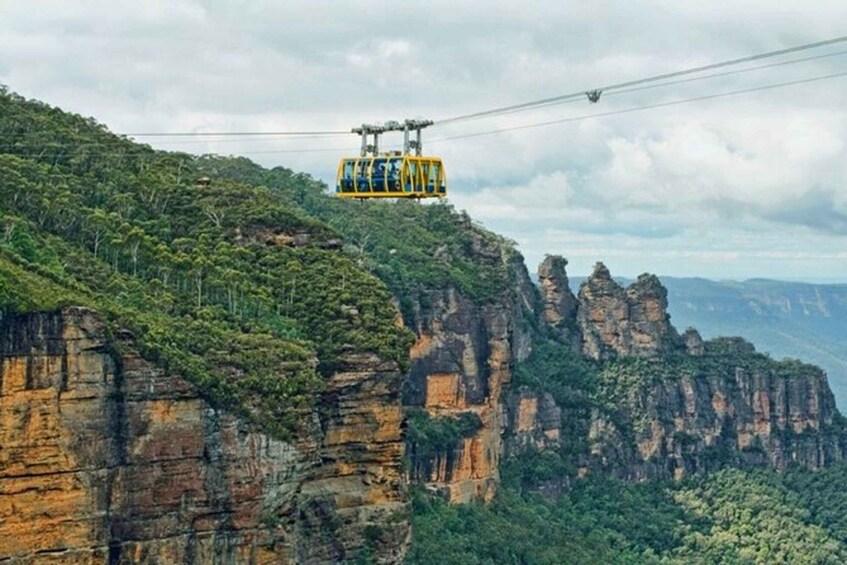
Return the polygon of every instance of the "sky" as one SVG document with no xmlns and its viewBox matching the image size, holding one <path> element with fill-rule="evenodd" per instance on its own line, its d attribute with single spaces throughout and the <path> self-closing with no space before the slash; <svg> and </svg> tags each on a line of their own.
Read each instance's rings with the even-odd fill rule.
<svg viewBox="0 0 847 565">
<path fill-rule="evenodd" d="M 847 1 L 532 1 L 284 1 L 0 1 L 0 82 L 16 92 L 101 121 L 115 132 L 346 130 L 361 123 L 420 117 L 436 120 L 846 35 Z M 595 105 L 584 99 L 539 110 L 434 127 L 424 132 L 424 151 L 444 157 L 451 203 L 488 227 L 516 241 L 532 270 L 547 252 L 566 256 L 572 275 L 587 275 L 595 261 L 603 261 L 615 275 L 634 276 L 642 272 L 723 279 L 762 277 L 819 282 L 847 282 L 847 76 L 779 88 L 605 116 L 593 115 L 847 72 L 847 42 L 747 66 L 833 53 L 831 57 L 603 97 Z M 160 149 L 244 155 L 266 166 L 284 165 L 332 183 L 338 158 L 358 152 L 357 136 L 323 138 L 143 139 Z M 446 138 L 553 120 L 568 120 L 554 125 L 451 140 Z M 388 147 L 400 144 L 397 136 L 385 139 Z"/>
</svg>

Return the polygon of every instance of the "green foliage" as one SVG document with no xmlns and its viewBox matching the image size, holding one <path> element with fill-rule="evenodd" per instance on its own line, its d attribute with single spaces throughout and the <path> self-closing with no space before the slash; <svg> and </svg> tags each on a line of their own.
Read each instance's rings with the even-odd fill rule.
<svg viewBox="0 0 847 565">
<path fill-rule="evenodd" d="M 114 326 L 132 330 L 144 355 L 196 383 L 213 403 L 247 414 L 268 431 L 287 438 L 322 385 L 321 377 L 339 368 L 347 351 L 372 352 L 405 367 L 412 335 L 396 325 L 390 290 L 344 254 L 325 248 L 339 233 L 294 202 L 313 189 L 308 178 L 280 168 L 268 171 L 243 159 L 161 152 L 114 135 L 95 122 L 4 91 L 0 92 L 0 130 L 5 147 L 0 156 L 0 313 L 50 310 L 70 304 L 88 305 L 102 311 Z M 213 178 L 209 186 L 194 183 L 203 174 Z"/>
<path fill-rule="evenodd" d="M 346 244 L 346 252 L 358 263 L 366 267 L 383 281 L 400 302 L 401 311 L 410 327 L 414 325 L 415 315 L 413 304 L 426 303 L 426 293 L 449 285 L 482 302 L 497 299 L 507 288 L 508 261 L 517 256 L 514 243 L 477 225 L 464 213 L 458 213 L 447 203 L 424 204 L 412 201 L 387 202 L 383 201 L 353 201 L 326 197 L 324 185 L 305 174 L 298 174 L 280 166 L 267 170 L 244 158 L 204 156 L 197 160 L 198 169 L 211 176 L 236 182 L 265 186 L 276 196 L 293 208 L 302 210 L 322 221 L 324 226 L 343 237 Z"/>
<path fill-rule="evenodd" d="M 757 472 L 748 474 L 734 469 L 728 469 L 707 478 L 696 479 L 694 483 L 678 487 L 674 493 L 676 501 L 695 517 L 709 520 L 710 526 L 708 532 L 692 532 L 686 535 L 679 546 L 672 552 L 675 557 L 686 558 L 698 557 L 708 562 L 807 563 L 843 563 L 847 558 L 847 538 L 815 522 L 803 499 L 783 484 L 784 479 L 772 472 Z"/>
<path fill-rule="evenodd" d="M 419 491 L 413 492 L 413 545 L 406 562 L 456 564 L 535 563 L 542 564 L 611 562 L 618 563 L 643 563 L 658 562 L 651 544 L 660 547 L 674 544 L 673 523 L 675 514 L 666 510 L 674 501 L 659 489 L 648 485 L 628 487 L 622 485 L 609 488 L 599 484 L 582 483 L 554 502 L 532 495 L 519 495 L 509 490 L 502 491 L 489 507 L 473 504 L 452 507 Z M 615 491 L 626 493 L 626 497 L 616 496 Z"/>
<path fill-rule="evenodd" d="M 461 439 L 474 436 L 482 427 L 482 422 L 478 414 L 471 412 L 463 412 L 455 417 L 451 416 L 433 417 L 424 409 L 413 408 L 406 411 L 408 429 L 407 427 L 406 439 L 414 451 L 416 457 L 422 459 L 428 459 L 440 454 L 452 452 L 459 444 Z"/>
<path fill-rule="evenodd" d="M 572 352 L 569 347 L 553 341 L 546 341 L 534 345 L 530 357 L 525 361 L 517 365 L 512 382 L 514 386 L 527 386 L 537 391 L 550 393 L 561 407 L 577 408 L 585 405 L 589 395 L 595 394 L 597 390 L 600 365 L 583 356 Z"/>
<path fill-rule="evenodd" d="M 413 491 L 413 544 L 408 563 L 600 563 L 843 563 L 847 557 L 847 540 L 844 484 L 847 479 L 847 466 L 816 472 L 798 468 L 781 474 L 771 471 L 744 472 L 730 469 L 679 483 L 652 483 L 630 484 L 603 478 L 579 480 L 555 499 L 519 493 L 506 486 L 488 508 L 480 505 L 451 506 L 419 490 Z"/>
<path fill-rule="evenodd" d="M 389 202 L 375 201 L 353 202 L 348 200 L 307 197 L 303 198 L 303 206 L 341 233 L 350 244 L 349 252 L 385 282 L 400 302 L 400 308 L 408 324 L 413 327 L 416 319 L 415 304 L 427 305 L 427 293 L 451 286 L 479 302 L 493 301 L 507 291 L 509 260 L 516 254 L 512 243 L 473 224 L 465 213 L 458 214 L 449 204 L 439 203 L 427 205 L 411 201 Z"/>
</svg>

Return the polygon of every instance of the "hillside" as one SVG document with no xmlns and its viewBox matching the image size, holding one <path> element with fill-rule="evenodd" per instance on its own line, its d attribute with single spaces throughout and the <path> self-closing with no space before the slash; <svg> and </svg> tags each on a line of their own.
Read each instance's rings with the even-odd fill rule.
<svg viewBox="0 0 847 565">
<path fill-rule="evenodd" d="M 111 134 L 97 123 L 3 91 L 0 95 L 0 128 L 5 146 L 0 158 L 0 324 L 3 360 L 0 470 L 5 492 L 44 490 L 46 504 L 60 504 L 62 488 L 89 502 L 24 514 L 13 512 L 23 502 L 0 508 L 0 555 L 40 548 L 64 553 L 70 561 L 84 558 L 75 551 L 144 552 L 168 561 L 183 553 L 237 555 L 260 542 L 279 558 L 289 554 L 318 559 L 363 549 L 365 528 L 380 528 L 385 539 L 405 539 L 407 501 L 399 478 L 402 452 L 399 389 L 413 335 L 398 324 L 389 289 L 340 250 L 337 231 L 301 210 L 286 193 L 309 185 L 288 170 L 259 171 L 277 184 L 273 191 L 260 179 L 229 180 L 224 172 L 238 169 L 240 160 L 159 152 Z M 74 540 L 65 540 L 63 528 L 51 529 L 56 522 L 94 523 Z M 381 442 L 363 446 L 356 433 L 364 429 L 381 432 Z M 159 500 L 158 485 L 170 485 L 175 497 Z M 208 173 L 216 176 L 211 187 L 194 181 Z M 335 523 L 320 545 L 311 539 Z M 36 420 L 14 416 L 32 411 L 42 415 Z M 385 553 L 397 554 L 396 542 L 389 541 Z M 87 422 L 103 419 L 108 423 L 92 429 Z M 370 537 L 369 547 L 378 547 L 381 537 Z"/>
<path fill-rule="evenodd" d="M 630 484 L 607 480 L 582 481 L 555 501 L 510 488 L 488 508 L 481 505 L 450 507 L 417 494 L 414 500 L 415 514 L 413 520 L 417 540 L 407 561 L 414 563 L 477 564 L 502 562 L 503 556 L 520 563 L 646 563 L 650 564 L 721 563 L 841 563 L 847 556 L 847 535 L 845 519 L 847 504 L 842 486 L 847 477 L 847 470 L 843 466 L 811 475 L 801 470 L 787 473 L 726 471 L 682 482 Z"/>
<path fill-rule="evenodd" d="M 601 263 L 574 295 L 561 257 L 547 257 L 535 286 L 516 246 L 443 203 L 342 202 L 311 177 L 280 167 L 268 170 L 242 158 L 161 152 L 117 136 L 98 123 L 4 91 L 0 95 L 0 236 L 0 493 L 0 558 L 32 562 L 47 554 L 56 562 L 402 562 L 490 562 L 508 554 L 523 562 L 668 560 L 842 561 L 847 547 L 839 485 L 847 448 L 847 428 L 821 370 L 805 363 L 770 359 L 741 339 L 702 340 L 695 331 L 679 333 L 668 318 L 668 290 L 651 274 L 620 287 Z"/>
</svg>

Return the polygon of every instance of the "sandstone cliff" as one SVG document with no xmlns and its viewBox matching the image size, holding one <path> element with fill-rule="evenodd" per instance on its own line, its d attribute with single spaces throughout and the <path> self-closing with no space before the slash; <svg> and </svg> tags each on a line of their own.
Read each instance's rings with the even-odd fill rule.
<svg viewBox="0 0 847 565">
<path fill-rule="evenodd" d="M 0 322 L 0 556 L 17 563 L 134 563 L 329 562 L 366 554 L 381 562 L 400 562 L 409 533 L 406 497 L 400 468 L 402 457 L 399 393 L 401 376 L 396 366 L 370 356 L 350 355 L 328 382 L 317 414 L 304 414 L 306 433 L 290 444 L 257 432 L 236 416 L 213 409 L 190 384 L 148 363 L 134 352 L 130 340 L 112 340 L 95 311 L 68 308 L 60 313 L 6 316 Z"/>
<path fill-rule="evenodd" d="M 558 340 L 564 343 L 571 344 L 578 350 L 581 344 L 581 335 L 576 323 L 576 317 L 578 304 L 570 289 L 566 270 L 567 260 L 560 256 L 548 255 L 540 265 L 537 272 L 542 301 L 542 318 Z"/>
<path fill-rule="evenodd" d="M 499 466 L 527 455 L 527 450 L 561 455 L 558 484 L 568 483 L 571 476 L 600 473 L 628 479 L 675 478 L 728 465 L 784 468 L 793 463 L 816 468 L 844 459 L 846 434 L 824 374 L 808 365 L 772 362 L 741 342 L 723 341 L 704 344 L 696 330 L 690 328 L 681 336 L 672 325 L 667 310 L 667 292 L 655 275 L 642 275 L 626 289 L 617 284 L 601 262 L 575 296 L 569 291 L 565 259 L 549 255 L 539 267 L 539 290 L 532 287 L 519 256 L 506 245 L 480 245 L 475 248 L 474 262 L 508 264 L 508 289 L 492 301 L 478 301 L 450 287 L 419 294 L 413 319 L 418 338 L 412 350 L 413 364 L 404 395 L 406 407 L 424 407 L 434 419 L 453 419 L 468 413 L 478 414 L 481 425 L 453 443 L 423 447 L 409 441 L 409 479 L 442 493 L 453 502 L 492 499 L 499 482 Z M 542 376 L 558 382 L 512 383 L 516 365 L 531 367 L 526 361 L 532 350 L 551 342 L 563 358 L 575 358 L 590 375 L 549 375 Z"/>
<path fill-rule="evenodd" d="M 538 307 L 538 296 L 520 256 L 510 246 L 486 238 L 482 232 L 466 226 L 473 239 L 471 256 L 477 264 L 503 270 L 508 276 L 508 286 L 493 299 L 484 301 L 465 295 L 454 287 L 423 290 L 417 295 L 413 324 L 418 338 L 411 351 L 412 368 L 406 383 L 404 402 L 408 407 L 423 407 L 435 418 L 458 418 L 464 413 L 477 414 L 482 426 L 471 435 L 463 438 L 456 444 L 443 446 L 435 455 L 420 456 L 421 450 L 413 443 L 407 446 L 410 457 L 410 479 L 442 493 L 452 502 L 487 501 L 494 496 L 498 482 L 503 429 L 501 395 L 511 379 L 514 362 L 525 359 L 531 348 L 531 319 Z"/>
<path fill-rule="evenodd" d="M 514 458 L 531 450 L 561 454 L 564 472 L 557 484 L 568 483 L 570 474 L 604 473 L 627 479 L 676 478 L 725 466 L 766 466 L 782 469 L 795 464 L 817 469 L 843 459 L 847 450 L 847 425 L 837 410 L 824 373 L 817 368 L 791 361 L 777 362 L 755 352 L 752 346 L 740 339 L 720 339 L 705 343 L 690 327 L 681 338 L 668 317 L 666 292 L 655 276 L 643 275 L 626 290 L 616 283 L 601 263 L 580 289 L 575 318 L 582 337 L 583 358 L 549 369 L 533 386 L 516 386 L 504 398 L 506 429 L 505 452 Z M 542 284 L 544 304 L 571 301 Z M 589 382 L 577 380 L 576 373 L 590 371 Z M 558 355 L 568 359 L 568 347 L 561 347 Z M 528 366 L 545 370 L 539 363 Z"/>
<path fill-rule="evenodd" d="M 597 263 L 592 274 L 580 287 L 577 317 L 583 336 L 583 353 L 595 359 L 606 359 L 615 355 L 630 355 L 652 357 L 669 352 L 681 344 L 680 337 L 670 323 L 670 317 L 667 313 L 667 292 L 655 275 L 643 274 L 625 290 L 611 278 L 609 271 L 602 263 Z"/>
</svg>

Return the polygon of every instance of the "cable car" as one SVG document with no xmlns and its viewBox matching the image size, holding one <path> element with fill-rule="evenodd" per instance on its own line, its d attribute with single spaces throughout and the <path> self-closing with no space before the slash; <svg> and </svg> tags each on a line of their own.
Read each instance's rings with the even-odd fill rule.
<svg viewBox="0 0 847 565">
<path fill-rule="evenodd" d="M 446 177 L 441 158 L 421 155 L 421 129 L 433 123 L 425 120 L 406 120 L 402 125 L 397 122 L 388 122 L 383 125 L 363 125 L 351 131 L 362 136 L 362 146 L 360 156 L 341 159 L 337 172 L 336 197 L 364 199 L 369 198 L 442 198 L 446 196 Z M 404 152 L 379 153 L 378 136 L 387 131 L 404 131 Z M 410 140 L 409 133 L 416 130 L 417 135 L 415 140 Z M 373 145 L 368 145 L 368 138 L 373 135 Z"/>
</svg>

